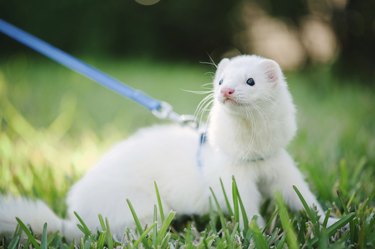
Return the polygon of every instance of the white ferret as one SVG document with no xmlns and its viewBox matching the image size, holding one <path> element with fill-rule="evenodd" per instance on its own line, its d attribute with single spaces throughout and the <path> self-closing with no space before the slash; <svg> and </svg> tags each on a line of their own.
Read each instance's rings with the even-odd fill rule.
<svg viewBox="0 0 375 249">
<path fill-rule="evenodd" d="M 232 175 L 235 178 L 249 218 L 258 215 L 262 197 L 267 197 L 279 192 L 292 209 L 299 210 L 303 207 L 292 186 L 297 186 L 308 204 L 317 208 L 319 215 L 324 219 L 324 212 L 309 188 L 297 167 L 285 148 L 296 133 L 295 108 L 279 65 L 272 60 L 256 56 L 243 55 L 230 59 L 224 59 L 219 63 L 213 84 L 213 103 L 207 128 L 207 142 L 200 144 L 200 134 L 191 128 L 172 125 L 147 128 L 140 131 L 108 152 L 86 175 L 73 186 L 67 197 L 68 213 L 67 219 L 58 218 L 42 201 L 31 201 L 23 198 L 3 197 L 0 201 L 0 233 L 13 231 L 17 224 L 15 216 L 31 226 L 34 232 L 41 233 L 43 225 L 47 221 L 49 231 L 61 231 L 68 240 L 82 236 L 76 225 L 77 221 L 73 213 L 77 212 L 91 230 L 99 229 L 98 213 L 108 219 L 113 234 L 121 237 L 126 227 L 134 227 L 134 221 L 125 199 L 131 201 L 142 223 L 151 223 L 156 196 L 153 183 L 157 182 L 165 211 L 174 210 L 179 214 L 206 214 L 209 210 L 210 186 L 216 194 L 221 207 L 226 211 L 226 206 L 219 179 L 221 178 L 230 199 Z M 263 225 L 264 221 L 260 216 L 257 220 L 259 225 Z M 335 218 L 330 218 L 329 224 L 334 222 Z"/>
</svg>

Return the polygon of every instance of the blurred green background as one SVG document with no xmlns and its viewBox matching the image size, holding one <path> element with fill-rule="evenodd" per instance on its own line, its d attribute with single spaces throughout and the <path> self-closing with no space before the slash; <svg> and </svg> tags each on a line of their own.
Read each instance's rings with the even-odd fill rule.
<svg viewBox="0 0 375 249">
<path fill-rule="evenodd" d="M 360 77 L 364 84 L 373 84 L 375 74 L 375 14 L 375 2 L 371 0 L 356 1 L 352 0 L 290 0 L 286 1 L 270 0 L 226 0 L 222 1 L 208 0 L 203 1 L 195 0 L 186 1 L 160 0 L 117 0 L 101 1 L 97 0 L 61 1 L 35 0 L 30 1 L 18 0 L 0 0 L 0 17 L 48 41 L 62 49 L 75 54 L 100 54 L 122 58 L 147 58 L 190 61 L 195 63 L 200 60 L 207 60 L 208 55 L 218 60 L 224 54 L 255 53 L 276 59 L 288 69 L 294 69 L 318 63 L 334 63 L 337 75 Z M 0 54 L 9 54 L 30 52 L 19 44 L 0 36 Z"/>
<path fill-rule="evenodd" d="M 202 97 L 185 90 L 199 91 L 207 89 L 201 85 L 211 82 L 215 67 L 206 63 L 213 59 L 216 63 L 223 57 L 246 53 L 253 53 L 272 58 L 279 62 L 284 70 L 298 109 L 299 133 L 289 149 L 309 176 L 320 198 L 327 200 L 334 194 L 331 190 L 339 180 L 344 192 L 356 191 L 354 181 L 371 182 L 375 174 L 375 103 L 374 99 L 375 29 L 374 1 L 330 0 L 305 1 L 299 0 L 280 1 L 274 0 L 263 1 L 233 0 L 178 1 L 116 0 L 102 1 L 94 0 L 58 1 L 36 0 L 0 0 L 0 17 L 76 56 L 132 86 L 154 97 L 171 103 L 178 113 L 193 113 Z M 0 179 L 0 191 L 41 196 L 61 212 L 59 197 L 63 196 L 71 183 L 94 162 L 111 145 L 142 127 L 160 122 L 142 107 L 107 90 L 85 78 L 37 54 L 5 36 L 0 34 Z M 360 185 L 360 196 L 374 197 L 375 184 Z M 40 175 L 55 179 L 48 185 Z M 57 194 L 46 195 L 52 188 Z M 38 173 L 42 184 L 36 184 Z"/>
</svg>

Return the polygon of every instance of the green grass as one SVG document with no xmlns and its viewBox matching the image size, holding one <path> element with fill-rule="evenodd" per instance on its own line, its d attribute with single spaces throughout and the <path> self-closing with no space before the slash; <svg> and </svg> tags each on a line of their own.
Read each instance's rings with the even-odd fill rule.
<svg viewBox="0 0 375 249">
<path fill-rule="evenodd" d="M 140 226 L 134 231 L 124 231 L 128 244 L 122 245 L 112 238 L 108 221 L 99 217 L 102 230 L 96 233 L 88 231 L 82 219 L 80 226 L 83 237 L 77 244 L 83 248 L 112 248 L 116 246 L 154 248 L 241 248 L 245 247 L 272 248 L 375 248 L 375 182 L 375 92 L 371 89 L 367 89 L 354 82 L 342 82 L 332 77 L 328 68 L 319 68 L 309 71 L 287 74 L 289 85 L 298 109 L 299 132 L 289 149 L 305 174 L 311 187 L 324 207 L 332 214 L 343 218 L 336 225 L 328 228 L 318 223 L 314 211 L 306 207 L 304 212 L 298 213 L 290 212 L 279 197 L 276 202 L 266 202 L 262 208 L 262 212 L 268 222 L 264 231 L 258 228 L 255 222 L 244 215 L 241 199 L 235 184 L 231 190 L 234 194 L 233 200 L 227 200 L 229 215 L 224 215 L 215 202 L 214 192 L 211 200 L 212 210 L 207 216 L 201 217 L 176 218 L 174 212 L 164 215 L 160 201 L 155 208 L 154 223 L 145 228 Z M 127 137 L 138 128 L 161 122 L 155 118 L 143 108 L 93 83 L 79 75 L 44 59 L 26 56 L 16 56 L 0 62 L 0 192 L 43 199 L 61 216 L 65 216 L 66 208 L 64 199 L 69 188 L 113 143 Z M 203 64 L 191 65 L 186 64 L 158 63 L 146 60 L 126 61 L 103 58 L 86 58 L 90 63 L 154 97 L 167 101 L 180 113 L 193 113 L 202 96 L 192 94 L 182 90 L 202 90 L 201 84 L 211 82 L 211 76 L 205 72 L 214 71 L 212 67 Z M 20 220 L 19 226 L 13 237 L 0 239 L 0 247 L 17 248 L 20 243 L 37 248 L 71 248 L 71 244 L 67 243 L 59 234 L 45 234 L 36 237 Z M 137 210 L 132 209 L 133 217 L 137 220 Z M 20 239 L 20 233 L 26 234 L 27 240 Z M 132 208 L 131 199 L 124 208 Z M 243 227 L 239 226 L 241 221 L 245 223 Z M 346 230 L 341 228 L 348 223 Z M 156 226 L 158 220 L 162 225 Z"/>
</svg>

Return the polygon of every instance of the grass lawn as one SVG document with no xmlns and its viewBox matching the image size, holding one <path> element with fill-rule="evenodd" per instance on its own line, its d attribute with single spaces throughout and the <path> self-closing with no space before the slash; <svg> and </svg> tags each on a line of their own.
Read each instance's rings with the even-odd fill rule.
<svg viewBox="0 0 375 249">
<path fill-rule="evenodd" d="M 325 228 L 316 222 L 315 214 L 308 209 L 300 213 L 293 213 L 286 209 L 282 200 L 265 203 L 262 208 L 265 219 L 269 221 L 263 232 L 252 222 L 244 230 L 238 229 L 238 220 L 247 217 L 239 217 L 235 207 L 231 215 L 223 215 L 220 211 L 213 211 L 205 217 L 174 218 L 173 212 L 164 219 L 163 226 L 140 227 L 135 231 L 125 231 L 128 243 L 122 246 L 129 248 L 141 246 L 148 248 L 154 247 L 165 248 L 242 248 L 246 247 L 271 248 L 375 248 L 375 91 L 352 82 L 342 82 L 334 78 L 328 68 L 318 68 L 300 73 L 290 73 L 286 75 L 298 109 L 299 133 L 288 148 L 306 176 L 310 186 L 326 210 L 343 219 L 335 227 Z M 43 199 L 59 215 L 64 216 L 66 211 L 64 199 L 69 188 L 111 145 L 124 138 L 139 128 L 161 122 L 140 106 L 111 92 L 83 77 L 43 58 L 28 56 L 16 56 L 0 60 L 0 193 L 26 196 Z M 106 72 L 154 97 L 171 103 L 177 112 L 192 114 L 202 97 L 183 90 L 203 90 L 202 85 L 211 81 L 213 68 L 204 64 L 162 63 L 149 60 L 128 61 L 115 59 L 89 57 L 85 60 Z M 121 244 L 112 240 L 107 224 L 103 221 L 103 231 L 91 234 L 83 228 L 84 237 L 79 243 L 81 247 L 90 248 L 116 247 Z M 51 234 L 40 237 L 31 234 L 21 243 L 35 247 L 72 248 L 59 234 Z M 29 230 L 21 225 L 12 238 L 0 238 L 0 247 L 18 248 L 20 234 Z M 339 229 L 347 223 L 346 229 Z"/>
</svg>

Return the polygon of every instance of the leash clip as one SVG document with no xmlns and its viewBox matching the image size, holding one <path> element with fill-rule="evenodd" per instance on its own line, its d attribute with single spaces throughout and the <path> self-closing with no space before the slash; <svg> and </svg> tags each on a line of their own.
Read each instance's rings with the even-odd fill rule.
<svg viewBox="0 0 375 249">
<path fill-rule="evenodd" d="M 199 123 L 197 121 L 195 116 L 191 115 L 180 115 L 180 125 L 184 126 L 188 126 L 194 129 L 198 130 L 199 126 Z"/>
<path fill-rule="evenodd" d="M 196 119 L 195 116 L 191 115 L 181 115 L 175 112 L 174 112 L 172 107 L 169 103 L 165 102 L 161 102 L 160 108 L 153 110 L 152 111 L 153 115 L 160 119 L 167 119 L 172 121 L 182 126 L 186 126 L 190 127 L 194 129 L 198 129 L 199 128 L 199 124 Z"/>
<path fill-rule="evenodd" d="M 152 114 L 158 118 L 161 119 L 167 119 L 169 116 L 172 111 L 173 113 L 173 109 L 171 105 L 166 102 L 161 102 L 159 108 L 152 110 Z"/>
</svg>

